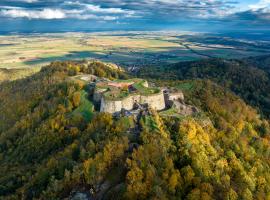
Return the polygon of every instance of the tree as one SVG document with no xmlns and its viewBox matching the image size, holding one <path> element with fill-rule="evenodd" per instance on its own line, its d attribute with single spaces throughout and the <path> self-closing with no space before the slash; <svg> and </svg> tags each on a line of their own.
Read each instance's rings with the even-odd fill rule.
<svg viewBox="0 0 270 200">
<path fill-rule="evenodd" d="M 78 107 L 80 104 L 81 95 L 80 92 L 75 92 L 73 95 L 73 99 L 72 97 L 73 101 L 73 105 L 76 107 Z"/>
</svg>

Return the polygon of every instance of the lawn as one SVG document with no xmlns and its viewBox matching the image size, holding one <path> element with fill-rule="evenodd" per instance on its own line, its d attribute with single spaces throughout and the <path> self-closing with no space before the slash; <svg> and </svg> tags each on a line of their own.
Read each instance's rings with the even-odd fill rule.
<svg viewBox="0 0 270 200">
<path fill-rule="evenodd" d="M 134 88 L 136 88 L 141 95 L 148 95 L 155 94 L 161 91 L 157 88 L 152 88 L 146 87 L 143 85 L 145 81 L 146 80 L 142 80 L 140 81 L 139 81 L 134 84 L 133 83 Z"/>
<path fill-rule="evenodd" d="M 88 99 L 88 93 L 84 90 L 82 90 L 81 93 L 81 98 L 79 107 L 76 108 L 72 113 L 72 115 L 81 115 L 88 123 L 92 118 L 94 113 L 93 109 L 94 111 L 94 106 L 92 102 Z"/>
</svg>

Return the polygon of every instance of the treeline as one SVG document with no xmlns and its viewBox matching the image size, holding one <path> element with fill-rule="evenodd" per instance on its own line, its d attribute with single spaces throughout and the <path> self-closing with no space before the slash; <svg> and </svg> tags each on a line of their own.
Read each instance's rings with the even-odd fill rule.
<svg viewBox="0 0 270 200">
<path fill-rule="evenodd" d="M 190 62 L 182 62 L 163 67 L 165 66 L 146 68 L 141 68 L 137 75 L 141 77 L 156 79 L 171 80 L 205 79 L 209 79 L 224 87 L 228 88 L 235 93 L 240 96 L 249 104 L 259 109 L 266 117 L 270 118 L 270 75 L 268 62 L 266 58 L 260 62 L 258 58 L 252 58 L 241 61 L 237 60 L 209 59 Z"/>
</svg>

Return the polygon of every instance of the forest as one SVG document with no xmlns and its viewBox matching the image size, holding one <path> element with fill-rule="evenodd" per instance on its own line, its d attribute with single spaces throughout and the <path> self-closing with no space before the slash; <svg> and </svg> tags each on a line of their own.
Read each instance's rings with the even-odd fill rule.
<svg viewBox="0 0 270 200">
<path fill-rule="evenodd" d="M 262 56 L 258 57 L 254 57 L 240 60 L 209 59 L 189 62 L 182 62 L 165 66 L 142 68 L 136 74 L 141 77 L 161 80 L 176 80 L 199 79 L 208 79 L 224 87 L 229 89 L 237 95 L 238 95 L 248 104 L 258 109 L 260 113 L 266 117 L 270 118 L 270 56 Z"/>
<path fill-rule="evenodd" d="M 269 107 L 263 107 L 262 102 L 256 99 L 249 100 L 252 91 L 251 84 L 266 101 L 268 97 L 262 95 L 269 85 L 269 77 L 266 72 L 249 67 L 247 73 L 240 68 L 226 72 L 220 67 L 210 73 L 208 69 L 203 70 L 195 66 L 189 70 L 183 66 L 183 72 L 176 64 L 167 70 L 155 69 L 140 71 L 137 75 L 148 79 L 156 85 L 162 87 L 168 86 L 182 89 L 188 103 L 197 107 L 204 117 L 190 116 L 180 118 L 161 116 L 155 109 L 135 122 L 132 117 L 124 117 L 114 118 L 111 114 L 94 112 L 93 116 L 86 118 L 79 115 L 71 115 L 82 103 L 79 94 L 85 87 L 78 82 L 69 81 L 69 77 L 80 73 L 91 74 L 110 79 L 126 79 L 132 76 L 123 71 L 111 68 L 99 62 L 86 65 L 81 62 L 54 62 L 42 68 L 40 72 L 20 80 L 2 82 L 0 90 L 0 199 L 14 200 L 19 199 L 59 199 L 72 198 L 74 193 L 83 192 L 93 199 L 153 199 L 157 200 L 174 199 L 203 200 L 218 199 L 235 200 L 239 199 L 248 200 L 256 199 L 261 200 L 270 198 L 270 127 L 269 118 L 265 117 L 269 112 Z M 133 134 L 131 129 L 135 126 L 134 122 L 139 124 L 139 134 Z M 241 73 L 247 76 L 244 80 L 236 74 Z M 182 80 L 184 76 L 191 80 Z M 258 111 L 257 106 L 262 109 Z M 227 67 L 225 62 L 223 67 Z"/>
</svg>

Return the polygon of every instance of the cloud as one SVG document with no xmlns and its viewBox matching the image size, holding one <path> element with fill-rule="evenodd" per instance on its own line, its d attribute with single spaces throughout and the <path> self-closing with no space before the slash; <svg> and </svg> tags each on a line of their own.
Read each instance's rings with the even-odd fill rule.
<svg viewBox="0 0 270 200">
<path fill-rule="evenodd" d="M 24 2 L 31 3 L 38 2 L 38 0 L 23 0 Z"/>
<path fill-rule="evenodd" d="M 175 20 L 182 18 L 200 18 L 219 17 L 223 15 L 231 14 L 232 8 L 236 2 L 232 1 L 220 0 L 139 0 L 135 1 L 125 0 L 122 1 L 118 0 L 107 0 L 103 2 L 103 7 L 121 7 L 127 10 L 133 10 L 133 14 L 145 18 L 165 20 L 166 22 L 166 19 L 170 20 L 174 19 Z M 99 0 L 93 0 L 92 3 L 98 4 Z"/>
<path fill-rule="evenodd" d="M 86 11 L 98 13 L 115 14 L 131 14 L 131 15 L 135 13 L 133 10 L 125 10 L 119 7 L 115 8 L 116 7 L 103 8 L 99 5 L 96 5 L 88 3 L 84 3 L 77 1 L 65 1 L 64 4 L 72 6 L 72 5 L 79 6 Z"/>
<path fill-rule="evenodd" d="M 39 19 L 78 19 L 85 20 L 89 19 L 105 21 L 109 21 L 116 20 L 120 18 L 130 18 L 135 17 L 135 11 L 121 8 L 122 7 L 102 7 L 101 5 L 88 3 L 84 3 L 84 1 L 70 1 L 58 0 L 58 4 L 56 4 L 57 0 L 51 0 L 46 1 L 42 0 L 13 0 L 13 4 L 7 3 L 3 5 L 0 4 L 0 16 L 8 18 L 16 18 Z M 29 6 L 26 4 L 18 3 L 23 1 L 28 3 L 32 2 L 36 2 L 33 6 Z M 48 5 L 56 5 L 53 7 L 48 7 Z M 49 2 L 52 1 L 53 3 Z"/>
<path fill-rule="evenodd" d="M 135 1 L 127 0 L 76 0 L 78 1 L 63 0 L 13 0 L 13 6 L 19 6 L 24 9 L 23 13 L 17 10 L 14 11 L 13 9 L 4 11 L 5 16 L 13 17 L 14 16 L 21 16 L 25 17 L 26 12 L 35 13 L 39 13 L 45 9 L 52 9 L 52 4 L 55 10 L 61 11 L 69 18 L 72 16 L 76 17 L 77 15 L 69 15 L 69 10 L 81 10 L 80 18 L 85 18 L 92 15 L 108 17 L 120 19 L 133 18 L 141 18 L 147 20 L 152 20 L 154 19 L 164 21 L 169 20 L 167 21 L 176 20 L 182 18 L 202 18 L 219 17 L 230 14 L 231 9 L 234 2 L 225 0 L 139 0 Z M 19 1 L 30 2 L 36 3 L 30 8 L 37 10 L 29 11 L 25 11 L 30 9 L 26 3 L 24 8 L 23 5 L 14 3 Z M 12 4 L 6 0 L 0 0 L 6 2 L 6 6 L 12 6 Z M 13 14 L 17 12 L 21 14 Z M 32 18 L 31 16 L 26 18 Z"/>
<path fill-rule="evenodd" d="M 256 4 L 249 5 L 249 8 L 253 10 L 256 10 L 265 8 L 270 6 L 270 0 L 261 0 Z"/>
<path fill-rule="evenodd" d="M 240 21 L 248 21 L 249 23 L 264 24 L 265 26 L 265 23 L 270 23 L 270 9 L 268 8 L 258 8 L 257 10 L 253 9 L 242 12 L 236 13 L 230 16 L 229 19 L 232 19 Z"/>
<path fill-rule="evenodd" d="M 5 16 L 3 17 L 19 18 L 38 19 L 61 19 L 66 18 L 66 13 L 59 9 L 52 9 L 46 8 L 42 10 L 29 10 L 14 8 L 16 9 L 10 9 L 2 10 L 0 11 L 0 15 Z"/>
<path fill-rule="evenodd" d="M 120 24 L 130 24 L 134 23 L 149 24 L 169 24 L 193 21 L 203 21 L 201 22 L 213 21 L 231 23 L 245 22 L 246 23 L 270 23 L 270 12 L 269 10 L 270 0 L 261 0 L 256 4 L 249 5 L 245 11 L 239 11 L 238 6 L 239 0 L 135 0 L 137 1 L 129 0 L 51 0 L 0 0 L 0 17 L 13 18 L 40 19 L 45 19 L 49 20 L 58 19 L 73 19 L 99 21 L 114 21 Z"/>
<path fill-rule="evenodd" d="M 54 9 L 50 9 L 46 8 L 48 9 L 38 10 L 40 11 L 35 10 L 15 9 L 4 10 L 0 11 L 0 15 L 7 17 L 14 18 L 18 18 L 39 19 L 62 19 L 69 18 L 85 20 L 90 19 L 94 20 L 107 21 L 111 21 L 116 20 L 119 18 L 117 16 L 99 15 L 90 14 L 86 14 L 82 13 L 84 11 L 78 10 L 66 10 Z"/>
</svg>

